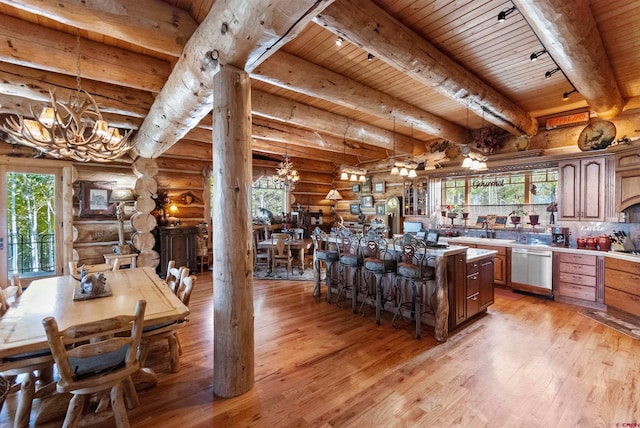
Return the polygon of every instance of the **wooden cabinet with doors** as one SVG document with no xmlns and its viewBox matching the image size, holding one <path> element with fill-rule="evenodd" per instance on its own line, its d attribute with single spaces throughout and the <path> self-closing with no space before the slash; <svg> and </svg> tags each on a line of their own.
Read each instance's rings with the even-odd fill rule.
<svg viewBox="0 0 640 428">
<path fill-rule="evenodd" d="M 612 158 L 608 160 L 606 156 L 599 156 L 558 162 L 558 190 L 559 220 L 582 221 L 610 221 L 615 215 L 612 195 L 613 179 L 613 170 L 607 166 L 612 163 Z"/>
<path fill-rule="evenodd" d="M 493 261 L 493 254 L 467 262 L 465 253 L 449 257 L 447 270 L 449 289 L 449 328 L 453 329 L 472 318 L 479 313 L 484 311 L 494 302 Z"/>
<path fill-rule="evenodd" d="M 615 194 L 616 210 L 620 212 L 628 208 L 633 205 L 640 203 L 640 148 L 633 148 L 635 149 L 626 150 L 616 153 L 615 158 Z"/>
<path fill-rule="evenodd" d="M 507 248 L 500 246 L 486 245 L 478 244 L 477 248 L 497 251 L 494 257 L 493 262 L 493 280 L 494 284 L 498 285 L 507 286 Z"/>
<path fill-rule="evenodd" d="M 177 267 L 184 266 L 188 267 L 191 272 L 196 272 L 197 266 L 197 228 L 194 226 L 185 226 L 183 227 L 160 227 L 156 229 L 157 233 L 157 250 L 160 255 L 160 264 L 158 267 L 158 271 L 161 277 L 165 277 L 169 260 L 174 260 Z"/>
</svg>

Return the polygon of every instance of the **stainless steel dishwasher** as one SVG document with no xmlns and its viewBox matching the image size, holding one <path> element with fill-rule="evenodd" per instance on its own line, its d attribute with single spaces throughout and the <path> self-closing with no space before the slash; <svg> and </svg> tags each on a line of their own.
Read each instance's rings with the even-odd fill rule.
<svg viewBox="0 0 640 428">
<path fill-rule="evenodd" d="M 549 296 L 553 296 L 552 283 L 552 250 L 513 248 L 511 252 L 511 285 L 513 290 L 519 290 Z"/>
</svg>

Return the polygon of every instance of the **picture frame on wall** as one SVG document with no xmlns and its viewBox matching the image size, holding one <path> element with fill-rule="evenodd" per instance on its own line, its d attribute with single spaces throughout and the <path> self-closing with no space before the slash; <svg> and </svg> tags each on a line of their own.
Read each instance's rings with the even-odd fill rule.
<svg viewBox="0 0 640 428">
<path fill-rule="evenodd" d="M 115 216 L 116 203 L 109 203 L 112 189 L 116 187 L 116 182 L 108 181 L 80 181 L 79 204 L 80 209 L 79 213 L 80 217 L 111 217 Z"/>
<path fill-rule="evenodd" d="M 383 203 L 381 204 L 376 204 L 375 207 L 376 215 L 385 215 L 385 204 Z"/>
<path fill-rule="evenodd" d="M 352 187 L 352 192 L 354 192 L 355 193 L 360 192 L 360 185 L 358 184 L 353 184 Z"/>
<path fill-rule="evenodd" d="M 360 204 L 350 204 L 350 214 L 352 214 L 356 215 L 360 214 Z"/>
<path fill-rule="evenodd" d="M 362 183 L 361 187 L 361 191 L 364 193 L 371 193 L 372 188 L 371 179 L 369 178 L 367 178 L 365 182 Z"/>
<path fill-rule="evenodd" d="M 373 193 L 384 193 L 385 191 L 385 182 L 383 181 L 381 182 L 377 182 L 373 183 Z"/>
<path fill-rule="evenodd" d="M 361 196 L 361 204 L 362 208 L 373 208 L 374 204 L 373 196 L 369 195 L 365 195 L 367 196 Z"/>
</svg>

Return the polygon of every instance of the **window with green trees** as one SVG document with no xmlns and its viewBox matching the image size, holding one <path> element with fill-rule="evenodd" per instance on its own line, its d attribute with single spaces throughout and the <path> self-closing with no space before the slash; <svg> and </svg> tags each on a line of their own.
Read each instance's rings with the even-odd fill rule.
<svg viewBox="0 0 640 428">
<path fill-rule="evenodd" d="M 262 178 L 253 183 L 251 195 L 251 208 L 252 216 L 256 217 L 263 216 L 262 209 L 266 209 L 275 215 L 279 215 L 284 211 L 285 203 L 285 194 L 284 189 L 280 188 L 269 178 Z"/>
</svg>

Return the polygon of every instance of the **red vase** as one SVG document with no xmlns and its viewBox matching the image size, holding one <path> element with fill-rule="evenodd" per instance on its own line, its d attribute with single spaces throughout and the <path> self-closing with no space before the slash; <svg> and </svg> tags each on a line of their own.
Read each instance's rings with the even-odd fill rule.
<svg viewBox="0 0 640 428">
<path fill-rule="evenodd" d="M 598 249 L 601 251 L 609 251 L 611 246 L 611 240 L 609 236 L 604 234 L 600 235 L 597 239 Z"/>
<path fill-rule="evenodd" d="M 577 247 L 582 249 L 586 248 L 586 240 L 584 237 L 580 237 L 578 238 L 577 239 Z"/>
<path fill-rule="evenodd" d="M 597 250 L 597 242 L 596 238 L 590 235 L 586 238 L 586 243 L 587 249 L 593 250 Z"/>
</svg>

